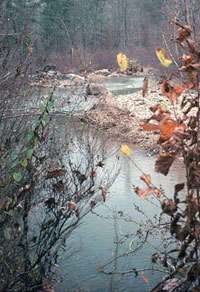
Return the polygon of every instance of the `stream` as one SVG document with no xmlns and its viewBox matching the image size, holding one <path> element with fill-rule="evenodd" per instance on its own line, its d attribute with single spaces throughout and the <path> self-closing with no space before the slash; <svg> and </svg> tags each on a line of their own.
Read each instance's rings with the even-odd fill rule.
<svg viewBox="0 0 200 292">
<path fill-rule="evenodd" d="M 159 272 L 145 271 L 145 276 L 149 279 L 148 284 L 144 281 L 140 272 L 136 277 L 135 273 L 129 273 L 123 276 L 119 274 L 112 276 L 101 273 L 97 270 L 100 266 L 110 261 L 114 256 L 118 256 L 138 247 L 140 243 L 144 238 L 143 229 L 147 230 L 151 221 L 155 222 L 161 212 L 160 206 L 155 198 L 151 196 L 147 199 L 143 200 L 138 197 L 133 190 L 133 185 L 145 188 L 144 184 L 140 179 L 141 173 L 120 151 L 120 145 L 112 141 L 107 147 L 106 152 L 109 168 L 111 172 L 117 160 L 121 162 L 121 168 L 120 173 L 109 190 L 106 202 L 101 204 L 95 208 L 93 213 L 89 213 L 84 219 L 81 226 L 73 232 L 67 242 L 68 252 L 61 253 L 61 257 L 59 265 L 56 270 L 58 276 L 62 278 L 62 281 L 58 281 L 55 286 L 56 291 L 61 292 L 73 292 L 77 291 L 104 292 L 114 291 L 125 292 L 143 292 L 148 291 L 156 285 L 166 274 Z M 136 253 L 121 257 L 117 262 L 113 262 L 104 268 L 105 271 L 111 272 L 116 264 L 116 271 L 126 271 L 134 269 L 152 268 L 151 255 L 164 247 L 166 238 L 171 235 L 158 231 L 148 237 L 148 242 L 138 249 Z M 162 188 L 167 196 L 172 197 L 174 192 L 174 185 L 178 182 L 180 183 L 184 181 L 185 174 L 180 161 L 173 165 L 167 177 L 154 172 L 155 156 L 147 157 L 143 151 L 132 149 L 133 153 L 132 156 L 135 163 L 146 173 L 150 174 L 153 183 L 158 187 Z M 156 264 L 155 268 L 162 268 Z"/>
<path fill-rule="evenodd" d="M 56 291 L 62 292 L 83 291 L 92 291 L 96 292 L 105 291 L 136 292 L 147 291 L 155 286 L 165 273 L 146 271 L 145 275 L 149 280 L 148 286 L 139 273 L 137 278 L 134 273 L 128 274 L 123 276 L 117 275 L 113 277 L 99 273 L 97 268 L 111 259 L 116 254 L 116 235 L 115 230 L 117 229 L 119 245 L 118 255 L 123 253 L 129 250 L 130 241 L 133 243 L 133 247 L 137 247 L 137 238 L 134 237 L 140 223 L 145 222 L 148 217 L 150 221 L 158 215 L 161 211 L 153 198 L 146 200 L 141 200 L 133 191 L 133 184 L 138 186 L 145 187 L 139 178 L 141 174 L 125 157 L 120 157 L 123 161 L 121 172 L 112 186 L 109 190 L 110 192 L 107 197 L 106 203 L 101 205 L 95 209 L 95 214 L 90 213 L 85 219 L 82 226 L 77 229 L 72 235 L 67 244 L 77 250 L 71 257 L 68 253 L 62 255 L 62 259 L 57 271 L 59 275 L 64 277 L 62 283 L 57 283 L 56 287 Z M 180 164 L 175 164 L 172 168 L 167 179 L 162 175 L 154 172 L 155 157 L 145 157 L 144 152 L 133 151 L 133 158 L 135 163 L 142 169 L 151 174 L 152 180 L 157 186 L 164 189 L 166 195 L 172 196 L 174 191 L 174 185 L 178 182 L 183 182 L 184 178 L 184 171 L 180 169 Z M 148 267 L 152 267 L 151 259 L 151 255 L 164 245 L 158 233 L 150 237 L 150 243 L 156 247 L 146 244 L 134 254 L 130 256 L 125 256 L 118 261 L 118 270 L 125 271 L 135 268 L 140 269 Z M 138 206 L 145 214 L 146 218 L 136 210 L 135 206 Z M 119 214 L 123 214 L 127 218 L 127 221 L 120 219 Z M 112 161 L 115 162 L 116 157 L 112 157 L 110 167 L 112 167 Z M 107 270 L 111 271 L 114 263 L 112 263 Z M 118 219 L 111 218 L 118 214 Z M 132 236 L 128 237 L 129 232 Z"/>
<path fill-rule="evenodd" d="M 120 163 L 120 172 L 116 179 L 108 191 L 107 198 L 105 203 L 101 203 L 83 219 L 82 224 L 72 233 L 67 241 L 67 250 L 60 253 L 60 258 L 58 266 L 56 268 L 56 278 L 61 279 L 55 282 L 54 288 L 56 292 L 130 292 L 143 292 L 148 291 L 154 287 L 166 274 L 164 272 L 156 271 L 152 272 L 151 268 L 164 269 L 161 266 L 152 264 L 151 257 L 154 253 L 165 248 L 166 239 L 171 236 L 166 232 L 161 230 L 155 230 L 150 233 L 147 239 L 144 238 L 147 230 L 152 228 L 157 221 L 161 212 L 160 204 L 157 199 L 151 196 L 143 200 L 138 197 L 132 188 L 138 185 L 141 189 L 145 187 L 140 178 L 141 174 L 137 167 L 120 152 L 120 145 L 113 141 L 106 146 L 105 152 L 108 168 L 111 173 L 115 167 L 116 163 Z M 147 157 L 142 149 L 132 149 L 133 152 L 132 157 L 135 164 L 144 172 L 151 175 L 152 182 L 157 188 L 162 188 L 167 196 L 172 197 L 174 192 L 174 185 L 183 182 L 185 178 L 184 169 L 179 161 L 172 166 L 167 178 L 160 174 L 154 172 L 155 156 Z M 134 78 L 129 78 L 103 81 L 102 84 L 115 94 L 127 94 L 136 90 L 140 90 L 142 86 L 143 77 Z M 61 96 L 60 100 L 65 103 L 62 109 L 66 112 L 73 110 L 77 111 L 87 110 L 93 105 L 94 101 L 84 99 L 79 93 L 78 103 L 74 102 L 74 95 L 70 94 L 66 103 L 65 91 L 63 89 L 55 92 L 55 96 Z M 78 135 L 84 133 L 77 128 L 73 128 L 72 124 L 64 117 L 60 117 L 62 122 L 55 125 L 66 141 L 65 133 L 71 137 L 76 137 L 76 141 L 82 143 Z M 133 271 L 135 269 L 139 270 L 144 268 L 149 269 L 144 272 L 145 277 L 147 277 L 148 281 L 144 280 L 141 273 L 135 274 Z M 100 272 L 102 266 L 102 271 L 109 272 L 116 272 L 118 273 L 110 276 Z M 141 246 L 142 240 L 146 242 Z M 101 138 L 105 140 L 103 133 Z M 119 260 L 112 260 L 117 257 Z M 126 274 L 125 271 L 132 271 Z"/>
</svg>

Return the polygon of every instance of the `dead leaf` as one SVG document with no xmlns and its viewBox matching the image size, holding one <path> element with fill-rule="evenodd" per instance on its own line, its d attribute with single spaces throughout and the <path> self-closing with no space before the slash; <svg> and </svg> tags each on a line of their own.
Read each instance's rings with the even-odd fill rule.
<svg viewBox="0 0 200 292">
<path fill-rule="evenodd" d="M 149 187 L 145 189 L 141 189 L 138 187 L 137 187 L 133 189 L 136 193 L 141 199 L 145 199 L 147 196 L 151 195 L 153 191 L 153 187 Z"/>
<path fill-rule="evenodd" d="M 161 135 L 160 139 L 163 141 L 166 141 L 167 140 L 172 136 L 175 129 L 178 125 L 176 121 L 171 119 L 162 119 L 164 120 L 160 122 L 159 126 L 159 130 L 160 130 L 162 135 Z"/>
<path fill-rule="evenodd" d="M 93 208 L 96 204 L 96 202 L 95 201 L 91 201 L 90 204 L 91 208 Z"/>
<path fill-rule="evenodd" d="M 176 155 L 172 153 L 165 153 L 167 154 L 163 154 L 159 155 L 159 156 L 155 164 L 155 171 L 159 173 L 161 173 L 166 176 L 167 175 L 172 164 L 176 158 Z"/>
<path fill-rule="evenodd" d="M 153 191 L 157 196 L 159 198 L 163 195 L 163 191 L 155 187 L 154 186 Z"/>
<path fill-rule="evenodd" d="M 64 185 L 62 181 L 57 182 L 59 183 L 53 184 L 53 189 L 56 193 L 61 194 L 64 190 Z"/>
<path fill-rule="evenodd" d="M 106 192 L 103 185 L 100 185 L 99 188 L 102 192 L 103 203 L 104 202 L 106 201 Z"/>
<path fill-rule="evenodd" d="M 142 127 L 144 130 L 149 131 L 159 130 L 159 125 L 157 125 L 150 123 L 145 123 L 139 126 Z"/>
<path fill-rule="evenodd" d="M 183 56 L 182 57 L 185 62 L 185 66 L 189 65 L 190 64 L 194 61 L 194 58 L 193 57 L 189 55 L 183 54 Z"/>
<path fill-rule="evenodd" d="M 173 102 L 178 98 L 176 97 L 180 96 L 183 90 L 183 88 L 182 84 L 179 85 L 175 88 L 170 85 L 169 82 L 163 82 L 162 86 L 161 84 L 161 89 L 164 95 L 172 102 Z"/>
<path fill-rule="evenodd" d="M 194 40 L 190 39 L 186 39 L 189 49 L 189 52 L 196 56 L 200 55 L 199 54 L 199 51 L 198 51 L 195 43 Z"/>
<path fill-rule="evenodd" d="M 175 213 L 177 209 L 177 205 L 176 204 L 172 199 L 169 199 L 167 200 L 162 203 L 162 207 L 163 213 L 167 214 L 167 215 L 171 216 Z"/>
<path fill-rule="evenodd" d="M 172 62 L 172 61 L 169 57 L 165 50 L 161 48 L 157 48 L 156 50 L 156 54 L 158 58 L 163 66 L 168 67 Z"/>
<path fill-rule="evenodd" d="M 144 275 L 144 272 L 142 272 L 141 275 L 144 281 L 147 283 L 149 282 L 148 278 Z"/>
<path fill-rule="evenodd" d="M 140 179 L 144 181 L 147 185 L 148 187 L 151 183 L 151 178 L 149 174 L 142 174 L 144 175 L 140 176 Z"/>
<path fill-rule="evenodd" d="M 71 212 L 76 209 L 77 205 L 76 203 L 71 201 L 67 201 L 67 203 L 69 207 L 70 212 Z"/>
<path fill-rule="evenodd" d="M 120 67 L 122 71 L 126 71 L 128 66 L 128 61 L 126 55 L 125 55 L 121 53 L 120 52 L 117 56 L 117 60 L 118 64 Z"/>
<path fill-rule="evenodd" d="M 62 169 L 58 169 L 54 170 L 48 171 L 46 179 L 55 178 L 60 176 L 64 176 L 67 172 L 66 170 Z"/>
<path fill-rule="evenodd" d="M 103 165 L 105 164 L 101 161 L 99 161 L 96 165 L 96 166 L 101 167 L 105 166 Z"/>
</svg>

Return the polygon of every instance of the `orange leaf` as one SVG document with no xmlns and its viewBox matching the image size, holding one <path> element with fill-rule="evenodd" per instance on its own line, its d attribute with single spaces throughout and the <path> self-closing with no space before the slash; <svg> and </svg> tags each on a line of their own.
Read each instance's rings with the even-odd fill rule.
<svg viewBox="0 0 200 292">
<path fill-rule="evenodd" d="M 169 119 L 164 119 L 164 120 L 160 122 L 159 127 L 160 130 L 163 136 L 164 140 L 166 140 L 172 136 L 175 129 L 178 125 L 176 121 Z"/>
<path fill-rule="evenodd" d="M 149 123 L 145 123 L 141 125 L 140 125 L 144 130 L 149 131 L 159 130 L 159 125 L 157 125 Z"/>
<path fill-rule="evenodd" d="M 163 195 L 163 191 L 155 187 L 154 186 L 153 191 L 157 196 L 158 198 L 162 197 L 160 196 Z"/>
<path fill-rule="evenodd" d="M 182 57 L 185 62 L 185 66 L 186 66 L 193 62 L 194 60 L 194 58 L 189 55 L 183 54 L 183 56 Z"/>
<path fill-rule="evenodd" d="M 177 86 L 174 90 L 177 96 L 180 96 L 182 94 L 183 88 L 182 84 L 181 84 Z"/>
<path fill-rule="evenodd" d="M 148 186 L 149 186 L 151 182 L 151 178 L 149 174 L 142 174 L 144 175 L 140 176 L 140 179 L 144 181 L 147 185 Z"/>
<path fill-rule="evenodd" d="M 76 209 L 77 205 L 75 202 L 67 201 L 68 207 L 69 205 L 70 212 L 71 212 Z"/>
<path fill-rule="evenodd" d="M 143 272 L 142 271 L 141 275 L 144 281 L 147 283 L 149 282 L 148 278 L 145 276 Z"/>
<path fill-rule="evenodd" d="M 137 188 L 134 188 L 134 190 L 138 196 L 142 199 L 143 199 L 152 194 L 153 190 L 153 188 L 151 187 L 149 187 L 145 189 L 140 189 L 139 187 L 135 187 Z"/>
<path fill-rule="evenodd" d="M 181 95 L 183 89 L 181 84 L 176 88 L 172 87 L 169 83 L 170 82 L 163 82 L 162 86 L 161 84 L 161 89 L 164 95 L 172 102 L 174 102 L 177 98 L 177 97 Z"/>
</svg>

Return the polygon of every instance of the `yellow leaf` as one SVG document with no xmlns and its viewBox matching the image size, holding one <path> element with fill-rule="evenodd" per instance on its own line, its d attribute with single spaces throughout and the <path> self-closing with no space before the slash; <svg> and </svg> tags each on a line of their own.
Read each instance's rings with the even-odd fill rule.
<svg viewBox="0 0 200 292">
<path fill-rule="evenodd" d="M 151 183 L 151 178 L 149 174 L 144 174 L 139 178 L 144 181 L 147 185 L 148 187 Z"/>
<path fill-rule="evenodd" d="M 121 148 L 122 153 L 128 157 L 130 157 L 132 153 L 131 149 L 125 144 L 123 144 L 122 143 Z"/>
<path fill-rule="evenodd" d="M 168 67 L 172 62 L 172 61 L 169 57 L 164 49 L 160 48 L 159 48 L 157 49 L 156 50 L 156 54 L 158 58 L 163 66 Z"/>
<path fill-rule="evenodd" d="M 119 65 L 122 71 L 126 71 L 128 66 L 128 61 L 126 55 L 125 55 L 121 53 L 120 52 L 117 56 L 118 65 Z"/>
<path fill-rule="evenodd" d="M 45 95 L 42 97 L 47 98 L 48 98 L 48 95 Z"/>
</svg>

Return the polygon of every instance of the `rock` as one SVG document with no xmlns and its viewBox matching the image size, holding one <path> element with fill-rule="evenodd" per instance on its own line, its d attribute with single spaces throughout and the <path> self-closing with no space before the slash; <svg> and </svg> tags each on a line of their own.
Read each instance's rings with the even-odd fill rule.
<svg viewBox="0 0 200 292">
<path fill-rule="evenodd" d="M 48 77 L 52 78 L 57 76 L 57 71 L 49 70 L 47 73 L 47 77 Z"/>
<path fill-rule="evenodd" d="M 98 85 L 94 83 L 90 83 L 90 85 L 89 83 L 86 90 L 86 94 L 89 95 L 96 95 L 94 96 L 103 95 L 107 95 L 108 93 L 108 92 L 107 88 L 102 85 Z"/>
<path fill-rule="evenodd" d="M 50 71 L 56 71 L 56 65 L 49 64 L 45 65 L 45 66 L 42 70 L 42 72 L 46 73 Z"/>
<path fill-rule="evenodd" d="M 110 75 L 110 71 L 107 69 L 101 69 L 103 70 L 98 70 L 93 72 L 93 74 L 106 76 Z"/>
<path fill-rule="evenodd" d="M 68 80 L 75 81 L 78 83 L 84 83 L 85 82 L 85 78 L 79 75 L 75 74 L 66 74 L 64 79 Z"/>
</svg>

